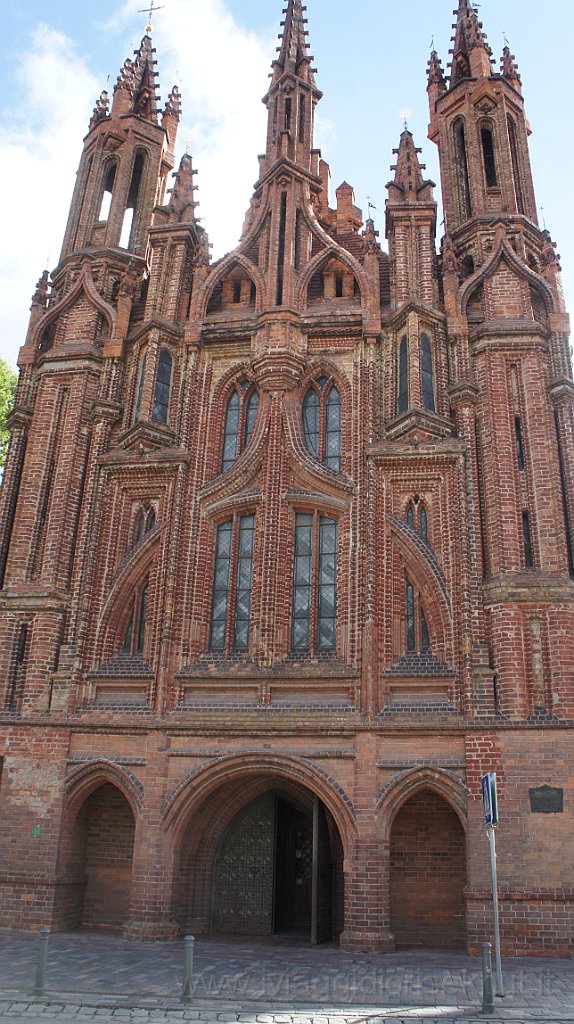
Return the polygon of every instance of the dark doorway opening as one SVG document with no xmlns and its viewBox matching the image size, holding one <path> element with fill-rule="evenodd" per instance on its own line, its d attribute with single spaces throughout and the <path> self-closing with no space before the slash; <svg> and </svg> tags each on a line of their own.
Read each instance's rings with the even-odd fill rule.
<svg viewBox="0 0 574 1024">
<path fill-rule="evenodd" d="M 250 935 L 278 935 L 305 938 L 314 943 L 330 940 L 338 931 L 337 895 L 342 892 L 342 884 L 337 884 L 338 874 L 342 873 L 342 854 L 337 829 L 322 802 L 311 794 L 300 803 L 286 794 L 272 789 L 241 808 L 220 839 L 213 872 L 211 932 Z"/>
<path fill-rule="evenodd" d="M 310 933 L 313 871 L 313 824 L 310 815 L 301 811 L 285 800 L 278 797 L 276 804 L 276 825 L 273 933 L 294 933 L 305 934 Z"/>
</svg>

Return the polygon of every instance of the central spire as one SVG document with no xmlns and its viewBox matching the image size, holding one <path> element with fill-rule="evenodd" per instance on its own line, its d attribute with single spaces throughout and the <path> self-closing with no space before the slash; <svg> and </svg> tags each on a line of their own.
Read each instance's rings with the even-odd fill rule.
<svg viewBox="0 0 574 1024">
<path fill-rule="evenodd" d="M 471 0 L 459 0 L 458 11 L 453 12 L 457 20 L 453 26 L 455 33 L 453 41 L 450 88 L 456 85 L 461 79 L 484 76 L 492 74 L 491 65 L 492 51 L 488 43 L 482 24 L 479 20 L 476 8 L 472 5 Z"/>
<path fill-rule="evenodd" d="M 307 23 L 307 19 L 303 15 L 306 9 L 299 0 L 289 0 L 288 6 L 284 11 L 285 20 L 280 24 L 283 30 L 279 37 L 281 45 L 278 49 L 279 57 L 273 62 L 273 76 L 275 82 L 286 72 L 299 77 L 310 85 L 315 85 L 314 72 L 311 66 L 314 58 L 309 54 L 307 39 L 308 33 L 304 27 Z"/>
<path fill-rule="evenodd" d="M 285 158 L 306 170 L 311 171 L 311 152 L 313 144 L 314 107 L 323 94 L 316 88 L 313 58 L 309 52 L 306 27 L 307 20 L 304 16 L 305 8 L 300 0 L 289 0 L 281 24 L 280 44 L 277 48 L 278 56 L 272 63 L 271 86 L 264 100 L 268 110 L 268 126 L 265 165 L 268 170 L 277 160 Z"/>
</svg>

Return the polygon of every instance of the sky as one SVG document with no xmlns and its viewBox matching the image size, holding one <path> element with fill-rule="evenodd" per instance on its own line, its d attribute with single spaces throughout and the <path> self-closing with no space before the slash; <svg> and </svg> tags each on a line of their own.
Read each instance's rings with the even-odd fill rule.
<svg viewBox="0 0 574 1024">
<path fill-rule="evenodd" d="M 82 143 L 96 98 L 107 85 L 110 94 L 123 61 L 138 46 L 147 22 L 143 0 L 99 0 L 98 4 L 80 4 L 75 0 L 54 0 L 50 5 L 34 0 L 5 0 L 3 15 L 3 60 L 0 65 L 0 180 L 4 245 L 0 251 L 0 354 L 14 366 L 26 333 L 31 295 L 42 271 L 57 264 Z M 368 195 L 376 209 L 372 212 L 384 246 L 385 187 L 406 116 L 430 178 L 440 182 L 435 147 L 427 140 L 426 66 L 432 42 L 446 65 L 451 44 L 454 0 L 410 0 L 408 7 L 380 0 L 307 0 L 310 45 L 324 97 L 318 107 L 316 142 L 331 167 L 331 194 L 344 179 L 354 186 L 357 204 L 366 212 Z M 191 153 L 196 171 L 198 214 L 208 232 L 214 260 L 237 245 L 265 140 L 265 110 L 260 100 L 267 88 L 283 7 L 281 0 L 166 0 L 152 19 L 162 100 L 176 83 L 182 92 L 184 115 L 179 131 L 176 164 L 185 150 Z M 566 301 L 574 311 L 574 219 L 571 184 L 574 161 L 573 91 L 570 78 L 573 0 L 484 0 L 479 11 L 498 64 L 506 35 L 522 76 L 527 114 L 532 127 L 531 154 L 538 207 L 562 257 Z"/>
</svg>

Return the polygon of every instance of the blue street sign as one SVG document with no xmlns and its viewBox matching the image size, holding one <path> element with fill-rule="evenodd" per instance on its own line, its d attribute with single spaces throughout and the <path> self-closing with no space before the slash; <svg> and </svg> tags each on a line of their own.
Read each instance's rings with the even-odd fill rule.
<svg viewBox="0 0 574 1024">
<path fill-rule="evenodd" d="M 481 782 L 485 824 L 493 826 L 498 825 L 498 810 L 496 784 L 496 773 L 490 772 L 482 777 Z"/>
</svg>

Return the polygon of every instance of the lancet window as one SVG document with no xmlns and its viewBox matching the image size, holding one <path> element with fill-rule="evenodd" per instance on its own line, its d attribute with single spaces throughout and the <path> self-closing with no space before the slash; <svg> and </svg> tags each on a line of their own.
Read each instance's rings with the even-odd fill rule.
<svg viewBox="0 0 574 1024">
<path fill-rule="evenodd" d="M 334 519 L 315 513 L 297 513 L 295 519 L 295 533 L 292 624 L 292 650 L 312 653 L 333 650 L 336 644 L 338 523 Z"/>
<path fill-rule="evenodd" d="M 173 363 L 172 358 L 168 350 L 164 348 L 160 352 L 157 371 L 154 395 L 153 412 L 153 419 L 160 423 L 167 424 L 169 416 L 169 404 Z"/>
<path fill-rule="evenodd" d="M 237 515 L 217 526 L 210 636 L 210 650 L 219 652 L 248 650 L 251 613 L 255 518 L 253 514 L 241 516 Z"/>
<path fill-rule="evenodd" d="M 305 443 L 310 455 L 330 469 L 338 473 L 341 468 L 342 432 L 342 418 L 340 394 L 335 386 L 324 375 L 311 385 L 305 396 L 302 409 Z"/>
<path fill-rule="evenodd" d="M 137 589 L 133 597 L 131 614 L 125 631 L 122 649 L 124 654 L 138 654 L 143 655 L 145 647 L 146 626 L 148 598 L 148 582 L 146 578 L 141 587 Z"/>
<path fill-rule="evenodd" d="M 229 397 L 226 409 L 221 469 L 223 473 L 232 466 L 251 441 L 255 425 L 259 403 L 259 392 L 253 388 L 250 381 L 246 380 L 234 389 Z"/>
<path fill-rule="evenodd" d="M 405 578 L 406 588 L 406 641 L 407 651 L 421 653 L 431 651 L 429 631 L 420 596 L 408 576 Z"/>
</svg>

